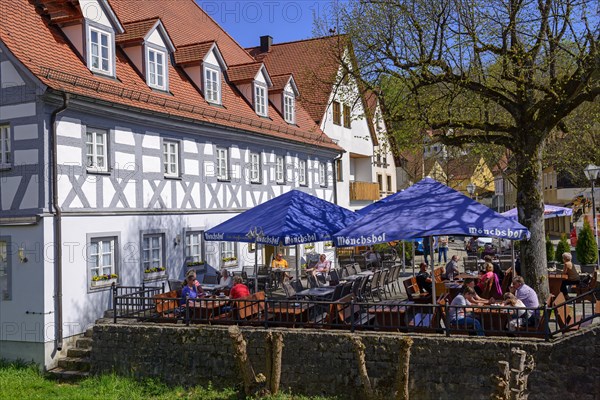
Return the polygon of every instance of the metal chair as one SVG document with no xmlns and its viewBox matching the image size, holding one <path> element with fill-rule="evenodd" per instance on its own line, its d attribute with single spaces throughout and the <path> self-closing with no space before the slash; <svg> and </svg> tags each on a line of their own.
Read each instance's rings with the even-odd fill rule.
<svg viewBox="0 0 600 400">
<path fill-rule="evenodd" d="M 203 283 L 208 284 L 218 284 L 218 276 L 216 275 L 204 275 L 202 284 Z"/>
</svg>

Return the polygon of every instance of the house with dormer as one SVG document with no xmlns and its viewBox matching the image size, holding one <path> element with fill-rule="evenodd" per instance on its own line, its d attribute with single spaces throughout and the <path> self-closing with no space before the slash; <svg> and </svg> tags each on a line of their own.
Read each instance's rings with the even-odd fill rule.
<svg viewBox="0 0 600 400">
<path fill-rule="evenodd" d="M 83 332 L 111 306 L 111 286 L 161 285 L 169 279 L 181 279 L 188 263 L 215 269 L 253 264 L 256 249 L 232 242 L 204 242 L 202 232 L 243 211 L 290 190 L 298 189 L 330 201 L 335 201 L 334 168 L 344 149 L 322 131 L 310 111 L 298 101 L 303 92 L 291 69 L 271 71 L 267 62 L 257 61 L 214 22 L 193 0 L 162 2 L 159 8 L 151 3 L 128 0 L 16 0 L 4 8 L 0 28 L 0 323 L 0 358 L 32 360 L 50 369 L 70 339 Z"/>
<path fill-rule="evenodd" d="M 313 120 L 329 137 L 346 151 L 335 162 L 334 174 L 336 203 L 350 209 L 357 210 L 396 191 L 396 170 L 391 148 L 386 137 L 386 130 L 381 108 L 375 92 L 359 90 L 358 84 L 351 75 L 346 72 L 340 62 L 341 57 L 350 57 L 347 44 L 343 36 L 334 36 L 274 44 L 271 36 L 260 37 L 260 46 L 248 49 L 249 53 L 258 61 L 263 62 L 272 75 L 286 77 L 291 73 L 300 94 L 296 100 L 306 109 Z"/>
</svg>

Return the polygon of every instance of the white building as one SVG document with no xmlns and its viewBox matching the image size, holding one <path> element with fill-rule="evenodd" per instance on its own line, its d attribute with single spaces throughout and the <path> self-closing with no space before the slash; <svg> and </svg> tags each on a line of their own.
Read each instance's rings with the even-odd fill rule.
<svg viewBox="0 0 600 400">
<path fill-rule="evenodd" d="M 0 32 L 1 89 L 0 96 L 0 358 L 28 359 L 52 368 L 65 341 L 81 333 L 111 306 L 111 282 L 124 286 L 155 285 L 183 277 L 187 262 L 204 262 L 207 269 L 218 269 L 234 258 L 238 267 L 255 260 L 244 244 L 203 242 L 203 231 L 247 209 L 294 188 L 334 201 L 333 166 L 342 149 L 324 134 L 308 112 L 295 99 L 300 93 L 289 73 L 285 85 L 244 50 L 192 1 L 162 2 L 160 7 L 134 0 L 83 0 L 72 2 L 16 0 L 3 10 Z"/>
</svg>

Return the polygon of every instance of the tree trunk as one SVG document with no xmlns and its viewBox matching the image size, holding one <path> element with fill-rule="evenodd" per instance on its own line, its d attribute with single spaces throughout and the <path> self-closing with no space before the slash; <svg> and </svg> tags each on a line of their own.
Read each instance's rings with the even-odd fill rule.
<svg viewBox="0 0 600 400">
<path fill-rule="evenodd" d="M 546 301 L 549 292 L 545 242 L 544 211 L 542 180 L 542 158 L 543 144 L 535 138 L 542 136 L 533 132 L 529 135 L 524 135 L 523 141 L 515 149 L 515 156 L 517 168 L 517 202 L 519 222 L 529 229 L 531 236 L 530 241 L 522 241 L 520 254 L 521 266 L 521 273 L 526 283 L 536 291 L 541 304 Z"/>
</svg>

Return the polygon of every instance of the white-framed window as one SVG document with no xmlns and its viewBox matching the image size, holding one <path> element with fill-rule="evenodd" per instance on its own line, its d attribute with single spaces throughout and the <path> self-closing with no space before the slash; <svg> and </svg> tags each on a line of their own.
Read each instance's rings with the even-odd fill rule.
<svg viewBox="0 0 600 400">
<path fill-rule="evenodd" d="M 285 183 L 285 158 L 282 156 L 277 156 L 276 158 L 275 171 L 275 177 L 276 183 Z"/>
<path fill-rule="evenodd" d="M 12 297 L 10 281 L 10 261 L 8 257 L 8 241 L 0 241 L 0 301 L 5 300 L 10 300 Z"/>
<path fill-rule="evenodd" d="M 258 115 L 267 117 L 267 104 L 266 87 L 256 84 L 255 85 L 255 110 Z"/>
<path fill-rule="evenodd" d="M 2 125 L 0 128 L 0 168 L 9 168 L 12 164 L 11 138 L 10 125 Z"/>
<path fill-rule="evenodd" d="M 142 245 L 142 267 L 144 271 L 149 269 L 163 267 L 163 234 L 148 234 L 143 236 Z"/>
<path fill-rule="evenodd" d="M 163 143 L 163 168 L 165 176 L 172 177 L 179 177 L 179 142 L 165 140 Z"/>
<path fill-rule="evenodd" d="M 205 67 L 204 72 L 205 80 L 204 78 L 205 99 L 210 103 L 219 104 L 221 103 L 220 84 L 220 71 L 212 68 Z"/>
<path fill-rule="evenodd" d="M 319 162 L 318 169 L 318 178 L 320 186 L 324 187 L 327 186 L 326 175 L 327 170 L 326 168 L 326 164 L 322 162 Z"/>
<path fill-rule="evenodd" d="M 108 164 L 107 160 L 108 148 L 108 135 L 107 131 L 93 128 L 87 128 L 86 133 L 86 164 L 88 171 L 96 171 L 103 172 L 108 171 Z"/>
<path fill-rule="evenodd" d="M 150 48 L 147 49 L 148 86 L 162 90 L 166 90 L 166 56 L 165 52 Z"/>
<path fill-rule="evenodd" d="M 94 27 L 90 27 L 89 30 L 90 68 L 92 71 L 99 72 L 104 74 L 113 75 L 113 45 L 112 34 Z"/>
<path fill-rule="evenodd" d="M 186 232 L 185 241 L 185 256 L 187 261 L 192 262 L 198 262 L 203 261 L 203 232 L 192 231 Z"/>
<path fill-rule="evenodd" d="M 111 274 L 116 274 L 115 255 L 115 248 L 116 238 L 112 237 L 105 237 L 101 238 L 91 238 L 89 249 L 89 255 L 90 275 L 92 279 L 96 276 L 111 276 Z"/>
<path fill-rule="evenodd" d="M 255 183 L 259 183 L 260 181 L 261 169 L 260 167 L 261 161 L 260 153 L 250 153 L 250 168 L 249 172 L 250 178 L 250 182 Z"/>
<path fill-rule="evenodd" d="M 307 162 L 304 160 L 299 160 L 298 171 L 298 176 L 299 184 L 302 185 L 307 185 Z"/>
<path fill-rule="evenodd" d="M 295 124 L 295 100 L 293 95 L 289 93 L 284 93 L 283 97 L 284 103 L 284 117 L 285 121 L 291 124 Z"/>
<path fill-rule="evenodd" d="M 228 162 L 229 164 L 228 155 L 228 150 L 225 148 L 216 148 L 216 155 L 217 161 L 216 170 L 217 178 L 220 180 L 229 180 L 229 175 Z"/>
<path fill-rule="evenodd" d="M 237 246 L 235 242 L 220 242 L 221 260 L 222 264 L 228 263 L 232 263 L 237 261 Z"/>
</svg>

